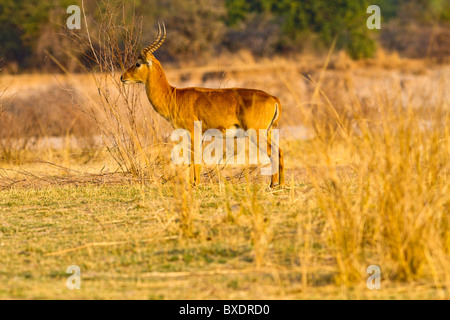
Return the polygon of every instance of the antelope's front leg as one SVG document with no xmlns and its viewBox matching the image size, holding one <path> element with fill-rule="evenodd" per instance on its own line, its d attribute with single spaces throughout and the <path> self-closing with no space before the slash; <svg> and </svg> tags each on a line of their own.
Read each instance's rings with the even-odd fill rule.
<svg viewBox="0 0 450 320">
<path fill-rule="evenodd" d="M 196 186 L 200 185 L 201 181 L 201 165 L 192 163 L 189 166 L 189 177 L 190 183 L 192 186 Z"/>
<path fill-rule="evenodd" d="M 189 168 L 189 182 L 191 186 L 195 186 L 195 166 L 196 168 L 194 161 L 194 143 L 191 143 L 191 154 Z M 191 133 L 191 137 L 193 137 L 193 136 Z"/>
<path fill-rule="evenodd" d="M 197 186 L 201 184 L 201 164 L 194 164 L 194 169 L 195 181 L 195 185 Z"/>
<path fill-rule="evenodd" d="M 195 180 L 194 167 L 195 167 L 193 163 L 192 163 L 190 164 L 189 165 L 189 182 L 191 186 L 195 186 Z"/>
<path fill-rule="evenodd" d="M 189 167 L 189 176 L 190 184 L 193 186 L 198 186 L 201 182 L 201 164 L 196 164 L 195 161 L 194 147 L 194 143 L 191 143 L 191 161 Z"/>
</svg>

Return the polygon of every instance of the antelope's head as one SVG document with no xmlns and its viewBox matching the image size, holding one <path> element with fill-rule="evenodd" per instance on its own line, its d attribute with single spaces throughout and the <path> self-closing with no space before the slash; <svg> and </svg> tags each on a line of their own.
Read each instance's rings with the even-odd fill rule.
<svg viewBox="0 0 450 320">
<path fill-rule="evenodd" d="M 159 29 L 158 34 L 154 42 L 147 47 L 142 50 L 135 64 L 126 71 L 120 78 L 122 82 L 126 84 L 131 83 L 144 83 L 147 79 L 152 66 L 154 57 L 152 53 L 156 51 L 164 42 L 166 37 L 166 28 L 163 22 L 163 32 L 161 32 L 161 27 L 158 22 Z"/>
</svg>

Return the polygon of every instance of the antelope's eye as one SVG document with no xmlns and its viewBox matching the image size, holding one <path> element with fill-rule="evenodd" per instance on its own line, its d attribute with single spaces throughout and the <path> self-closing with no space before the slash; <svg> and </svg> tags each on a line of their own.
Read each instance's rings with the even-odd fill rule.
<svg viewBox="0 0 450 320">
<path fill-rule="evenodd" d="M 135 67 L 136 65 L 136 68 L 138 68 L 142 65 L 140 63 L 136 63 Z"/>
</svg>

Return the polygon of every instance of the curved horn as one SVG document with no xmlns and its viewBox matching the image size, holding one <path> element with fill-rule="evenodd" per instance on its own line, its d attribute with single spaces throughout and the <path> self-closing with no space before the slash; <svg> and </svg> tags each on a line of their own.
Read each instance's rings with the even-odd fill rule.
<svg viewBox="0 0 450 320">
<path fill-rule="evenodd" d="M 161 27 L 159 22 L 158 21 L 158 26 L 159 28 L 158 33 L 153 43 L 148 46 L 141 51 L 141 54 L 145 55 L 148 52 L 156 45 L 157 45 L 161 38 Z"/>
<path fill-rule="evenodd" d="M 144 55 L 148 53 L 152 53 L 154 52 L 164 43 L 166 35 L 166 30 L 164 22 L 163 23 L 163 27 L 164 31 L 165 32 L 161 33 L 161 27 L 159 22 L 158 24 L 159 30 L 157 36 L 152 44 L 142 50 L 141 54 Z"/>
<path fill-rule="evenodd" d="M 157 49 L 161 47 L 165 40 L 166 36 L 166 30 L 164 22 L 163 23 L 163 32 L 162 37 L 159 41 L 158 44 L 155 45 L 150 51 L 150 53 L 152 53 L 156 51 Z"/>
</svg>

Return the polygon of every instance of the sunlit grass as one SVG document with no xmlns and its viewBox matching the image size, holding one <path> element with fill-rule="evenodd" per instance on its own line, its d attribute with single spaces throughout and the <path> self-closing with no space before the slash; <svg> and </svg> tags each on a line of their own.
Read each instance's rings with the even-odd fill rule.
<svg viewBox="0 0 450 320">
<path fill-rule="evenodd" d="M 192 188 L 187 182 L 187 170 L 170 163 L 171 142 L 166 139 L 167 123 L 151 109 L 139 86 L 125 88 L 118 80 L 119 69 L 90 74 L 90 84 L 76 88 L 85 99 L 73 104 L 89 113 L 101 136 L 102 146 L 80 149 L 68 143 L 59 148 L 14 149 L 11 159 L 2 157 L 0 172 L 0 298 L 91 298 L 196 299 L 219 298 L 236 299 L 383 298 L 433 298 L 448 299 L 450 284 L 449 150 L 450 122 L 447 66 L 424 75 L 397 79 L 397 69 L 387 76 L 386 71 L 373 68 L 357 70 L 347 69 L 326 71 L 327 64 L 304 71 L 305 65 L 287 60 L 260 66 L 238 78 L 243 86 L 263 89 L 280 97 L 283 108 L 280 131 L 292 126 L 305 126 L 311 133 L 308 140 L 293 138 L 280 140 L 285 156 L 287 188 L 268 189 L 268 177 L 261 177 L 255 169 L 206 167 L 202 185 Z M 69 275 L 64 271 L 71 265 L 81 266 L 82 290 L 70 290 L 64 285 Z M 366 284 L 370 264 L 381 267 L 381 290 L 369 290 Z"/>
</svg>

